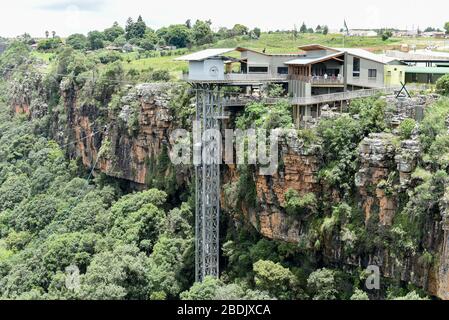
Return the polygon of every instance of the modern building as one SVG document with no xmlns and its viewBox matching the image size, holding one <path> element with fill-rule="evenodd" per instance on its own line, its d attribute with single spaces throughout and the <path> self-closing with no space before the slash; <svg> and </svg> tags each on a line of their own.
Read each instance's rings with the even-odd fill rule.
<svg viewBox="0 0 449 320">
<path fill-rule="evenodd" d="M 208 49 L 178 58 L 189 63 L 189 73 L 184 75 L 184 79 L 190 83 L 245 87 L 251 89 L 270 83 L 282 84 L 288 92 L 292 106 L 295 120 L 297 124 L 309 118 L 316 118 L 320 116 L 323 105 L 332 103 L 341 107 L 349 100 L 353 98 L 371 95 L 377 92 L 392 92 L 406 82 L 433 82 L 446 71 L 449 73 L 449 67 L 433 65 L 435 63 L 449 63 L 449 57 L 432 57 L 399 52 L 386 54 L 375 54 L 364 49 L 348 48 L 334 48 L 316 44 L 312 44 L 299 47 L 297 53 L 289 54 L 269 54 L 245 48 Z"/>
<path fill-rule="evenodd" d="M 419 50 L 412 53 L 407 53 L 396 51 L 387 51 L 386 56 L 399 60 L 401 65 L 391 66 L 387 66 L 389 78 L 385 78 L 386 85 L 395 85 L 398 81 L 401 83 L 411 83 L 434 84 L 442 76 L 449 73 L 449 53 L 429 51 L 427 50 Z"/>
</svg>

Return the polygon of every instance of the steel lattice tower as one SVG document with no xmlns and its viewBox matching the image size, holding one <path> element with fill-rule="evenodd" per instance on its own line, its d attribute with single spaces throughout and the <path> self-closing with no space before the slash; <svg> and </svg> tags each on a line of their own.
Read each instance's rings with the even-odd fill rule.
<svg viewBox="0 0 449 320">
<path fill-rule="evenodd" d="M 195 223 L 196 233 L 195 237 L 196 241 L 195 255 L 196 281 L 201 282 L 207 276 L 219 277 L 219 226 L 220 204 L 220 183 L 221 141 L 217 141 L 217 137 L 213 137 L 209 139 L 208 147 L 204 144 L 204 140 L 198 148 L 202 155 L 201 164 L 197 164 L 195 168 L 196 182 L 196 210 Z M 223 107 L 221 101 L 221 95 L 219 87 L 213 87 L 212 85 L 196 86 L 196 119 L 201 125 L 201 137 L 211 129 L 220 130 L 220 121 L 223 116 Z"/>
</svg>

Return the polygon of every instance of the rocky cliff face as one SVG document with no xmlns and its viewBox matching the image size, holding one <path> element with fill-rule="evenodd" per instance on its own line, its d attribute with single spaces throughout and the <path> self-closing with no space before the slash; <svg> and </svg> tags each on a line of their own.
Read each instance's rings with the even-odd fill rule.
<svg viewBox="0 0 449 320">
<path fill-rule="evenodd" d="M 76 154 L 81 157 L 84 164 L 89 167 L 96 163 L 98 170 L 110 176 L 131 181 L 144 186 L 147 182 L 149 166 L 149 159 L 156 158 L 161 152 L 164 144 L 168 144 L 170 129 L 172 125 L 169 107 L 171 86 L 166 84 L 146 84 L 135 87 L 120 99 L 118 114 L 111 112 L 107 113 L 106 121 L 97 121 L 100 115 L 98 108 L 84 105 L 80 106 L 75 103 L 67 103 L 66 107 L 69 111 L 74 108 L 71 126 L 74 133 L 74 140 L 79 141 L 75 146 Z"/>
<path fill-rule="evenodd" d="M 68 126 L 54 126 L 60 129 L 55 138 L 63 144 L 72 141 L 76 141 L 67 148 L 71 157 L 79 157 L 85 166 L 113 177 L 127 180 L 142 188 L 147 187 L 155 174 L 167 176 L 167 172 L 157 172 L 157 164 L 161 154 L 171 152 L 170 133 L 175 129 L 176 115 L 173 110 L 174 99 L 173 84 L 145 84 L 132 88 L 128 88 L 127 93 L 117 100 L 112 109 L 80 102 L 79 94 L 73 90 L 63 90 L 64 105 Z M 366 225 L 373 216 L 378 216 L 379 226 L 390 228 L 400 205 L 400 197 L 413 183 L 412 174 L 420 157 L 421 147 L 416 137 L 401 142 L 394 133 L 400 122 L 409 117 L 418 117 L 423 108 L 436 98 L 432 96 L 398 100 L 388 97 L 388 119 L 393 133 L 372 134 L 361 142 L 358 150 L 359 166 L 355 179 L 356 199 L 363 211 Z M 301 196 L 312 193 L 319 199 L 330 198 L 335 204 L 339 202 L 338 194 L 320 183 L 317 173 L 323 165 L 320 146 L 293 148 L 281 145 L 282 166 L 274 176 L 253 175 L 256 190 L 257 206 L 252 208 L 241 205 L 248 221 L 264 236 L 270 239 L 299 243 L 306 232 L 304 221 L 287 216 L 285 209 L 285 195 L 288 190 L 294 190 Z M 426 247 L 438 252 L 437 263 L 430 267 L 422 264 L 417 256 L 411 256 L 402 261 L 392 256 L 388 249 L 382 248 L 364 256 L 355 254 L 344 258 L 347 264 L 358 267 L 374 264 L 380 265 L 384 276 L 410 281 L 442 298 L 449 299 L 449 269 L 447 240 L 449 227 L 443 231 L 442 225 L 436 222 L 429 227 Z M 14 111 L 37 117 L 46 112 L 46 104 L 26 95 L 13 103 Z M 346 237 L 339 235 L 325 242 L 323 250 L 330 260 L 341 259 Z M 224 169 L 224 182 L 230 185 L 238 183 L 239 174 L 235 167 L 229 166 Z M 186 182 L 192 174 L 187 168 L 175 168 L 176 179 Z M 231 211 L 224 204 L 225 212 Z M 237 192 L 231 188 L 230 193 Z M 236 207 L 234 202 L 230 207 Z"/>
</svg>

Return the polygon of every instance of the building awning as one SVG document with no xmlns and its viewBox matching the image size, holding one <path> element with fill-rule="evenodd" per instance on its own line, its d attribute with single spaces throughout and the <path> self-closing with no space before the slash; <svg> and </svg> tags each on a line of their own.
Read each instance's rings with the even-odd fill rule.
<svg viewBox="0 0 449 320">
<path fill-rule="evenodd" d="M 337 49 L 333 48 L 318 44 L 311 44 L 307 45 L 303 45 L 298 47 L 300 50 L 305 51 L 312 51 L 323 50 L 336 51 L 340 51 Z"/>
<path fill-rule="evenodd" d="M 330 55 L 318 57 L 308 58 L 300 58 L 292 60 L 285 62 L 286 65 L 297 65 L 302 66 L 314 64 L 329 60 L 337 57 L 342 55 L 344 53 L 339 52 Z"/>
<path fill-rule="evenodd" d="M 449 68 L 447 67 L 407 67 L 405 70 L 406 73 L 427 74 L 449 74 Z"/>
<path fill-rule="evenodd" d="M 179 57 L 174 60 L 178 61 L 202 61 L 207 59 L 216 57 L 220 57 L 225 54 L 237 50 L 234 48 L 220 48 L 216 49 L 208 49 L 197 52 L 187 55 Z"/>
</svg>

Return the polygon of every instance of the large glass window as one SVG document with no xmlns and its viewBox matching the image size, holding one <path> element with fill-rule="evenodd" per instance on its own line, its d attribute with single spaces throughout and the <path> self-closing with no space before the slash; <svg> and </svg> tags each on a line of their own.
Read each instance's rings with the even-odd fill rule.
<svg viewBox="0 0 449 320">
<path fill-rule="evenodd" d="M 249 72 L 250 73 L 268 73 L 268 67 L 262 66 L 251 66 L 248 68 Z"/>
<path fill-rule="evenodd" d="M 377 77 L 377 69 L 369 69 L 368 72 L 368 77 L 372 79 L 378 78 Z M 391 71 L 390 74 L 391 76 Z"/>
<path fill-rule="evenodd" d="M 360 77 L 360 58 L 354 57 L 353 60 L 353 77 Z"/>
<path fill-rule="evenodd" d="M 278 67 L 277 72 L 279 73 L 277 74 L 281 74 L 283 75 L 288 74 L 288 67 Z"/>
</svg>

